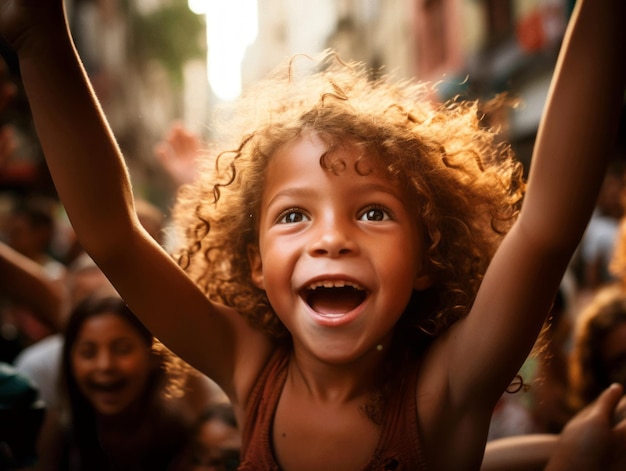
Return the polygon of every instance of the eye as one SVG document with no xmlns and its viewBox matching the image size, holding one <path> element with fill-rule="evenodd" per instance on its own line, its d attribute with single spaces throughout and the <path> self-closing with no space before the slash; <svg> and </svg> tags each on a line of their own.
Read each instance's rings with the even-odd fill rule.
<svg viewBox="0 0 626 471">
<path fill-rule="evenodd" d="M 309 217 L 301 210 L 296 208 L 292 208 L 282 212 L 277 219 L 277 224 L 293 224 L 308 221 Z"/>
<path fill-rule="evenodd" d="M 359 220 L 366 221 L 383 221 L 391 219 L 389 212 L 384 208 L 377 206 L 372 206 L 367 208 L 363 211 L 359 217 Z"/>
<path fill-rule="evenodd" d="M 134 345 L 129 342 L 125 341 L 118 341 L 113 344 L 111 349 L 114 354 L 119 355 L 127 355 L 131 353 L 134 349 Z"/>
<path fill-rule="evenodd" d="M 77 356 L 83 359 L 91 359 L 95 357 L 97 352 L 97 348 L 91 345 L 82 345 L 77 348 L 76 347 L 76 352 Z"/>
</svg>

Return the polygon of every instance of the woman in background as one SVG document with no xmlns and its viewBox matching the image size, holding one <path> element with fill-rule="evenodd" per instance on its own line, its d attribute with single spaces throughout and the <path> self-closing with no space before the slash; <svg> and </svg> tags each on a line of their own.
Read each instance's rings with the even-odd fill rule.
<svg viewBox="0 0 626 471">
<path fill-rule="evenodd" d="M 72 471 L 128 470 L 139 471 L 168 471 L 180 469 L 182 457 L 190 437 L 191 427 L 188 418 L 170 398 L 182 370 L 174 367 L 179 360 L 172 356 L 143 326 L 118 296 L 96 297 L 92 296 L 77 305 L 68 320 L 62 358 L 62 378 L 67 405 L 65 454 L 58 462 L 59 468 L 53 466 L 45 469 L 68 469 Z M 47 466 L 51 463 L 42 456 L 42 465 Z"/>
</svg>

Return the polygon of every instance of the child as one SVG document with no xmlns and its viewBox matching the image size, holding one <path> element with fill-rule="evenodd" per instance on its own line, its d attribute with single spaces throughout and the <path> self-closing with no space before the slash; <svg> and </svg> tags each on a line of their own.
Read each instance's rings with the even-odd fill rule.
<svg viewBox="0 0 626 471">
<path fill-rule="evenodd" d="M 573 345 L 569 360 L 569 377 L 570 381 L 569 404 L 573 411 L 578 411 L 590 403 L 613 382 L 626 386 L 626 294 L 620 283 L 601 288 L 577 318 Z"/>
<path fill-rule="evenodd" d="M 237 469 L 240 458 L 241 439 L 232 405 L 226 402 L 215 402 L 207 407 L 199 416 L 194 427 L 190 450 L 191 460 L 190 471 L 201 471 L 210 469 L 216 471 L 233 471 Z"/>
<path fill-rule="evenodd" d="M 165 396 L 165 391 L 175 385 L 175 360 L 162 345 L 153 342 L 153 337 L 118 296 L 93 295 L 86 298 L 75 307 L 68 320 L 62 356 L 62 368 L 63 384 L 70 413 L 68 462 L 58 469 L 95 470 L 168 470 L 181 469 L 186 447 L 191 437 L 191 423 L 174 402 Z M 51 457 L 42 456 L 42 463 L 54 469 Z"/>
<path fill-rule="evenodd" d="M 624 87 L 624 2 L 620 0 L 579 0 L 568 30 L 536 143 L 528 189 L 518 219 L 513 223 L 521 196 L 518 170 L 507 150 L 493 144 L 495 136 L 481 128 L 471 103 L 437 107 L 416 101 L 419 85 L 370 83 L 358 68 L 344 67 L 300 79 L 291 74 L 285 82 L 267 81 L 250 91 L 247 99 L 264 98 L 255 109 L 247 109 L 238 142 L 217 161 L 224 163 L 216 184 L 208 187 L 202 174 L 181 200 L 180 210 L 191 208 L 183 221 L 194 216 L 181 268 L 142 229 L 135 216 L 131 186 L 123 159 L 94 97 L 69 36 L 61 0 L 0 2 L 0 30 L 16 51 L 38 131 L 52 176 L 81 243 L 153 334 L 184 359 L 216 381 L 230 397 L 243 430 L 241 470 L 479 469 L 493 406 L 528 355 L 592 211 L 614 135 Z M 512 226 L 501 243 L 497 235 Z"/>
</svg>

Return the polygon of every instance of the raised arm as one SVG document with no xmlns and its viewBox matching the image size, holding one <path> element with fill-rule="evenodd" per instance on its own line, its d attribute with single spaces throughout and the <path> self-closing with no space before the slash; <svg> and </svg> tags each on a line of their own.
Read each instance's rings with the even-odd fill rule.
<svg viewBox="0 0 626 471">
<path fill-rule="evenodd" d="M 63 298 L 63 291 L 60 284 L 49 279 L 40 265 L 32 260 L 16 251 L 0 241 L 0 292 L 11 300 L 25 305 L 32 309 L 38 319 L 57 332 L 62 329 L 61 310 Z"/>
<path fill-rule="evenodd" d="M 0 0 L 0 31 L 17 53 L 22 77 L 44 153 L 56 187 L 81 244 L 112 282 L 128 304 L 153 333 L 174 351 L 197 368 L 216 379 L 227 391 L 235 357 L 239 337 L 248 333 L 247 326 L 239 316 L 225 308 L 211 304 L 163 249 L 143 230 L 135 214 L 131 184 L 125 163 L 92 89 L 75 49 L 68 29 L 62 0 Z"/>
<path fill-rule="evenodd" d="M 504 240 L 488 269 L 470 315 L 455 328 L 448 359 L 450 363 L 452 393 L 461 401 L 463 395 L 478 394 L 490 401 L 495 401 L 528 354 L 547 314 L 565 269 L 583 233 L 595 203 L 597 195 L 615 139 L 619 114 L 623 100 L 626 63 L 625 37 L 626 3 L 622 0 L 578 0 L 564 39 L 535 144 L 531 165 L 528 188 L 519 219 Z M 468 368 L 467 351 L 472 351 L 472 364 Z"/>
</svg>

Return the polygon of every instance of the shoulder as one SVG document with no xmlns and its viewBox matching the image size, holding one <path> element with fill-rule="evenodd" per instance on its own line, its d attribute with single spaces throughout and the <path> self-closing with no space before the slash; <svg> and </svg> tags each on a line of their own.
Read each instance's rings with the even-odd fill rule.
<svg viewBox="0 0 626 471">
<path fill-rule="evenodd" d="M 53 334 L 22 350 L 13 363 L 18 370 L 24 365 L 28 365 L 34 362 L 40 363 L 45 361 L 47 363 L 53 361 L 62 350 L 63 342 L 63 338 L 61 334 Z"/>
</svg>

